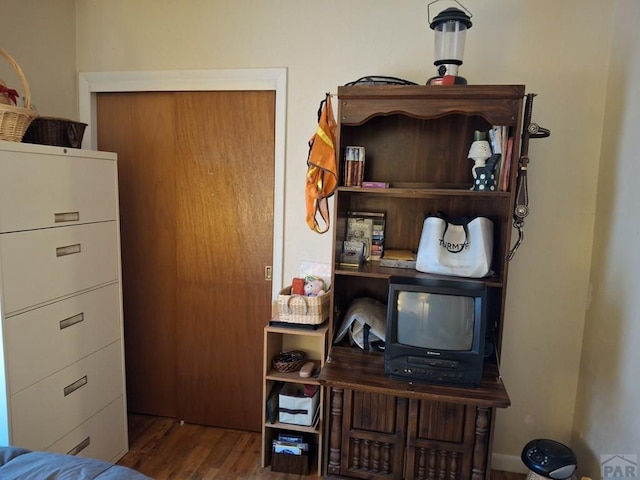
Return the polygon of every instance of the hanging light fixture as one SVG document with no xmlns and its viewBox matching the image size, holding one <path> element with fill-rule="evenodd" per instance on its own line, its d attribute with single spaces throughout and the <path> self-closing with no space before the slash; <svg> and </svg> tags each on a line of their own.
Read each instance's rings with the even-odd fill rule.
<svg viewBox="0 0 640 480">
<path fill-rule="evenodd" d="M 462 63 L 466 32 L 472 25 L 470 12 L 458 2 L 454 0 L 463 10 L 453 7 L 447 8 L 441 12 L 431 21 L 430 6 L 440 0 L 436 0 L 428 4 L 428 15 L 431 29 L 435 31 L 435 59 L 434 64 L 437 68 L 438 76 L 430 78 L 426 84 L 433 85 L 443 85 L 464 84 L 468 83 L 465 78 L 458 76 L 458 68 Z"/>
</svg>

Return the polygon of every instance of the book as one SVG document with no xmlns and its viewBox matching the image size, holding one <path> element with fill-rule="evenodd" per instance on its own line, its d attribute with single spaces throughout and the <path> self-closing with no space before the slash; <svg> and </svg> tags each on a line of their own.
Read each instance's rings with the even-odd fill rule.
<svg viewBox="0 0 640 480">
<path fill-rule="evenodd" d="M 510 172 L 512 160 L 513 151 L 513 137 L 509 137 L 507 144 L 506 151 L 503 168 L 501 172 L 501 177 L 499 180 L 499 191 L 508 191 Z"/>
<path fill-rule="evenodd" d="M 389 188 L 389 183 L 387 182 L 366 181 L 365 181 L 362 182 L 362 187 L 367 188 Z"/>
<path fill-rule="evenodd" d="M 403 260 L 416 260 L 416 254 L 409 250 L 400 250 L 395 249 L 391 250 L 387 250 L 384 255 L 384 258 L 388 259 Z"/>
<path fill-rule="evenodd" d="M 309 450 L 309 444 L 301 441 L 299 442 L 280 440 L 272 440 L 273 453 L 280 453 L 292 455 L 301 455 Z"/>
<path fill-rule="evenodd" d="M 369 259 L 371 248 L 371 240 L 373 233 L 373 219 L 351 214 L 347 220 L 347 224 L 346 241 L 361 241 L 364 245 L 364 258 Z"/>
<path fill-rule="evenodd" d="M 345 146 L 344 171 L 344 186 L 350 187 L 351 186 L 362 186 L 364 175 L 365 151 L 364 147 L 360 146 Z"/>
<path fill-rule="evenodd" d="M 357 252 L 342 252 L 340 256 L 340 260 L 339 265 L 343 267 L 359 267 L 363 263 L 364 259 L 364 254 Z"/>
<path fill-rule="evenodd" d="M 340 266 L 351 267 L 359 267 L 364 261 L 365 251 L 365 242 L 358 240 L 348 240 L 343 242 L 343 250 L 340 255 Z"/>
<path fill-rule="evenodd" d="M 380 259 L 380 266 L 385 267 L 402 268 L 415 269 L 416 265 L 416 254 L 409 250 L 397 250 L 385 250 L 383 258 Z"/>
</svg>

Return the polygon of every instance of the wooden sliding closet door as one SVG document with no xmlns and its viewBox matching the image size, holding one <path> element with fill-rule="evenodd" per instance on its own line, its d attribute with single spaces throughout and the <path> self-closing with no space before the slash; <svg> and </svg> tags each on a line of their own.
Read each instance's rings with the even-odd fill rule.
<svg viewBox="0 0 640 480">
<path fill-rule="evenodd" d="M 176 377 L 176 311 L 177 268 L 176 241 L 176 139 L 173 116 L 175 101 L 172 95 L 161 93 L 119 94 L 99 94 L 97 100 L 98 128 L 98 149 L 118 152 L 118 167 L 120 204 L 125 354 L 125 367 L 127 383 L 127 401 L 129 411 L 164 416 L 177 417 Z"/>
<path fill-rule="evenodd" d="M 174 417 L 193 423 L 251 430 L 260 430 L 262 329 L 271 312 L 271 283 L 265 280 L 265 267 L 272 265 L 275 91 L 240 92 L 118 93 L 98 94 L 98 148 L 119 153 L 127 385 L 130 411 Z"/>
</svg>

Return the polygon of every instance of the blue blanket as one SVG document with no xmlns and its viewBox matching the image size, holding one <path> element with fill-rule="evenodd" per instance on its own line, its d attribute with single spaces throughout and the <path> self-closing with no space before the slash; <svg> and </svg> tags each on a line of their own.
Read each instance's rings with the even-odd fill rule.
<svg viewBox="0 0 640 480">
<path fill-rule="evenodd" d="M 43 480 L 153 480 L 148 477 L 128 468 L 114 465 L 110 463 L 98 460 L 66 455 L 42 452 L 33 452 L 26 449 L 15 447 L 0 447 L 0 479 Z"/>
</svg>

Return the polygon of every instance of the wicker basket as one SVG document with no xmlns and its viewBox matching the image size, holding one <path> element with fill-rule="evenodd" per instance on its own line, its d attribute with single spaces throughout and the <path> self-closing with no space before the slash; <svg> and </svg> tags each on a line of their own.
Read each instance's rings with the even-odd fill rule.
<svg viewBox="0 0 640 480">
<path fill-rule="evenodd" d="M 22 140 L 25 143 L 30 143 L 75 148 L 80 148 L 87 124 L 73 121 L 68 119 L 41 116 L 33 120 L 26 132 Z"/>
<path fill-rule="evenodd" d="M 287 373 L 295 372 L 301 369 L 305 362 L 306 358 L 306 353 L 298 350 L 280 353 L 273 358 L 273 366 L 278 372 Z"/>
<path fill-rule="evenodd" d="M 291 295 L 291 285 L 280 291 L 278 297 L 278 321 L 282 322 L 309 325 L 320 325 L 329 317 L 330 292 L 328 291 L 319 296 L 315 296 Z"/>
<path fill-rule="evenodd" d="M 23 72 L 21 68 L 9 54 L 0 49 L 0 55 L 11 64 L 21 81 L 25 98 L 25 107 L 18 107 L 10 104 L 0 103 L 0 140 L 20 142 L 32 120 L 38 116 L 37 112 L 31 108 L 31 99 L 29 87 Z"/>
</svg>

